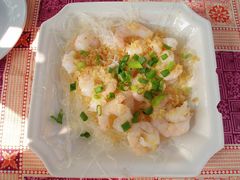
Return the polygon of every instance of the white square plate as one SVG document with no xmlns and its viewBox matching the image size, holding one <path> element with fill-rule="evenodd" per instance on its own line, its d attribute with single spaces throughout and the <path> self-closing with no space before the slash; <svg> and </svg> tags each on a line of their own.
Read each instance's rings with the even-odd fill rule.
<svg viewBox="0 0 240 180">
<path fill-rule="evenodd" d="M 29 145 L 32 150 L 36 152 L 43 161 L 50 173 L 56 176 L 81 177 L 107 177 L 146 176 L 150 177 L 159 176 L 171 176 L 178 177 L 198 175 L 203 167 L 212 155 L 223 147 L 223 130 L 221 117 L 216 108 L 219 100 L 219 94 L 217 76 L 215 72 L 216 66 L 211 26 L 209 22 L 196 14 L 184 4 L 180 3 L 107 3 L 80 3 L 70 4 L 66 6 L 54 17 L 43 23 L 40 29 L 39 39 L 37 51 L 35 73 L 33 86 L 29 125 L 28 130 Z M 176 32 L 178 37 L 183 37 L 187 39 L 188 46 L 195 50 L 200 60 L 195 71 L 193 90 L 194 96 L 199 97 L 200 101 L 195 117 L 191 126 L 191 130 L 185 135 L 173 139 L 175 147 L 166 146 L 164 153 L 159 153 L 159 159 L 153 160 L 149 158 L 133 156 L 132 154 L 123 152 L 113 153 L 114 161 L 105 154 L 101 154 L 94 158 L 83 154 L 81 160 L 77 160 L 67 165 L 60 168 L 58 165 L 65 160 L 64 155 L 58 154 L 56 149 L 62 146 L 66 146 L 64 137 L 59 134 L 59 139 L 55 140 L 56 146 L 52 146 L 47 142 L 43 130 L 48 123 L 50 114 L 58 109 L 58 98 L 55 93 L 58 89 L 55 84 L 53 76 L 57 76 L 58 69 L 61 65 L 61 53 L 56 43 L 63 40 L 56 41 L 54 33 L 58 32 L 62 22 L 65 21 L 81 12 L 100 17 L 120 17 L 124 13 L 134 10 L 138 12 L 139 16 L 146 21 L 164 28 L 169 28 Z M 93 145 L 89 151 L 94 151 Z M 84 149 L 85 145 L 83 142 L 82 146 Z"/>
</svg>

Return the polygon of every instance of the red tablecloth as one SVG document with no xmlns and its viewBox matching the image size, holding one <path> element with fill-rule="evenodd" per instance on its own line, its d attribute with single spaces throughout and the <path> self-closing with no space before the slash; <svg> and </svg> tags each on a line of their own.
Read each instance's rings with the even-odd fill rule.
<svg viewBox="0 0 240 180">
<path fill-rule="evenodd" d="M 26 135 L 28 119 L 29 105 L 31 94 L 31 88 L 34 69 L 34 60 L 35 56 L 32 44 L 41 23 L 54 15 L 64 6 L 68 3 L 80 1 L 72 0 L 27 0 L 28 8 L 27 22 L 23 33 L 20 39 L 16 45 L 8 55 L 0 61 L 0 90 L 1 94 L 0 115 L 0 180 L 9 180 L 22 179 L 26 180 L 55 179 L 70 179 L 68 178 L 52 178 L 38 157 L 28 148 Z M 217 72 L 219 79 L 219 88 L 221 95 L 221 101 L 218 106 L 219 111 L 223 114 L 223 119 L 225 138 L 225 148 L 213 156 L 201 172 L 199 179 L 206 178 L 233 178 L 240 177 L 240 80 L 240 0 L 186 0 L 185 2 L 195 11 L 200 15 L 210 20 L 212 24 L 217 61 Z"/>
</svg>

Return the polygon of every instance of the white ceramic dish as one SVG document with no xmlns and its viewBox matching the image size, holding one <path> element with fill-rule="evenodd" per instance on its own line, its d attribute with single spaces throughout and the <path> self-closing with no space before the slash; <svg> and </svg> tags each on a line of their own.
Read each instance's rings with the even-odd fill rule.
<svg viewBox="0 0 240 180">
<path fill-rule="evenodd" d="M 19 38 L 24 28 L 26 19 L 27 11 L 26 1 L 24 0 L 0 0 L 0 59 L 4 57 L 14 46 Z"/>
<path fill-rule="evenodd" d="M 178 3 L 77 3 L 67 5 L 53 18 L 43 23 L 40 29 L 39 40 L 37 51 L 35 72 L 32 95 L 29 126 L 28 131 L 29 145 L 32 150 L 36 152 L 43 161 L 50 173 L 56 176 L 79 177 L 112 177 L 135 176 L 146 176 L 150 177 L 159 176 L 170 176 L 177 177 L 194 176 L 198 175 L 203 167 L 213 154 L 223 147 L 223 130 L 221 117 L 217 110 L 216 106 L 219 101 L 218 80 L 215 71 L 216 67 L 215 56 L 211 26 L 209 22 L 196 14 L 184 4 Z M 115 162 L 109 160 L 106 155 L 98 156 L 96 161 L 86 155 L 82 155 L 81 160 L 76 161 L 61 169 L 57 167 L 61 160 L 55 150 L 56 147 L 50 146 L 44 137 L 43 131 L 41 130 L 49 119 L 49 115 L 58 107 L 57 97 L 53 90 L 56 89 L 52 77 L 60 66 L 61 58 L 53 33 L 57 31 L 58 24 L 70 17 L 72 13 L 85 12 L 91 15 L 108 17 L 109 15 L 118 17 L 123 12 L 127 12 L 131 9 L 137 9 L 140 16 L 152 23 L 179 31 L 178 36 L 189 36 L 189 26 L 191 29 L 191 37 L 188 43 L 196 52 L 200 59 L 196 72 L 195 83 L 193 87 L 193 93 L 201 99 L 190 132 L 172 140 L 176 146 L 174 149 L 167 146 L 164 154 L 159 153 L 159 157 L 166 160 L 153 161 L 143 157 L 133 156 L 123 152 L 120 152 L 114 155 Z M 63 137 L 59 136 L 59 142 L 63 142 Z M 94 147 L 88 150 L 94 151 Z M 62 146 L 67 146 L 63 143 Z M 82 144 L 83 148 L 86 145 Z"/>
</svg>

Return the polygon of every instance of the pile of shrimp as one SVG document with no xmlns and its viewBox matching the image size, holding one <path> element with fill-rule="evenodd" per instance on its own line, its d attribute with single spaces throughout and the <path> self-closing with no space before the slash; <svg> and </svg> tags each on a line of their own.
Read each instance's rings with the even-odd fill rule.
<svg viewBox="0 0 240 180">
<path fill-rule="evenodd" d="M 94 121 L 103 134 L 109 131 L 119 134 L 127 141 L 130 148 L 134 153 L 140 155 L 156 151 L 161 144 L 162 139 L 183 135 L 190 130 L 190 122 L 194 114 L 194 110 L 190 105 L 190 95 L 189 88 L 187 84 L 191 77 L 191 67 L 188 67 L 186 61 L 193 59 L 194 55 L 183 53 L 178 51 L 178 43 L 175 38 L 164 36 L 163 33 L 155 32 L 143 24 L 136 22 L 127 22 L 111 28 L 114 40 L 116 46 L 110 46 L 104 43 L 102 39 L 97 34 L 92 31 L 82 32 L 76 36 L 65 53 L 62 59 L 62 67 L 70 78 L 69 84 L 75 82 L 77 86 L 73 96 L 81 96 L 86 109 L 85 114 L 94 114 L 95 119 L 90 119 L 84 123 Z"/>
</svg>

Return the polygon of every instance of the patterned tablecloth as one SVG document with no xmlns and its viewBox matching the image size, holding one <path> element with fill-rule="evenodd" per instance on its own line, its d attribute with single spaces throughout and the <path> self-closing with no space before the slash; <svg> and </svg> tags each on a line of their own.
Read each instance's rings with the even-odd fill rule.
<svg viewBox="0 0 240 180">
<path fill-rule="evenodd" d="M 35 56 L 32 44 L 41 23 L 54 15 L 64 6 L 68 3 L 75 2 L 77 0 L 27 0 L 28 12 L 26 26 L 20 39 L 13 49 L 0 62 L 0 91 L 1 95 L 0 112 L 0 180 L 11 180 L 22 179 L 26 180 L 61 179 L 65 180 L 70 178 L 52 178 L 39 158 L 28 148 L 26 135 L 29 109 L 29 104 L 31 96 L 31 90 L 34 68 L 34 60 Z M 197 179 L 209 178 L 213 179 L 217 178 L 230 179 L 240 179 L 240 0 L 184 0 L 190 7 L 200 15 L 210 20 L 212 24 L 217 61 L 217 72 L 219 79 L 219 88 L 221 95 L 221 100 L 218 107 L 223 116 L 224 131 L 225 137 L 225 147 L 211 158 L 206 165 Z"/>
</svg>

